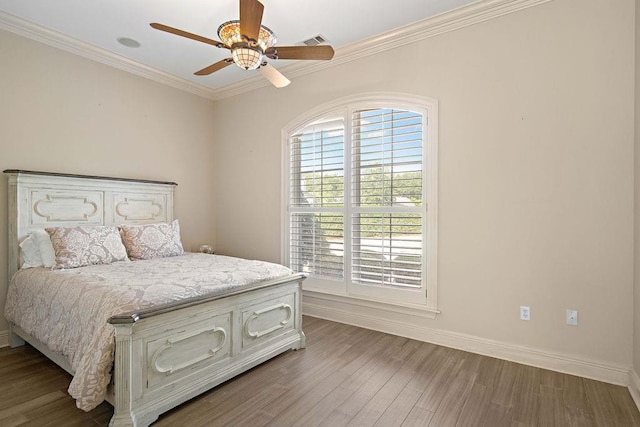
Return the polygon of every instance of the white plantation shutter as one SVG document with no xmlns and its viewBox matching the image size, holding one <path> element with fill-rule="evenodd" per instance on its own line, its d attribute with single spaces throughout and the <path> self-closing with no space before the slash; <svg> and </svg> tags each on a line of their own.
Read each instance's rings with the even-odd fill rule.
<svg viewBox="0 0 640 427">
<path fill-rule="evenodd" d="M 295 270 L 319 277 L 341 280 L 344 276 L 344 122 L 341 118 L 308 126 L 290 138 L 290 189 L 289 202 L 290 217 L 289 221 L 290 235 L 290 266 Z"/>
<path fill-rule="evenodd" d="M 353 215 L 352 272 L 352 282 L 366 285 L 373 285 L 420 288 L 422 283 L 422 238 L 421 227 L 422 219 L 420 214 L 397 214 L 364 213 Z M 366 228 L 366 232 L 360 231 Z"/>
<path fill-rule="evenodd" d="M 352 161 L 351 165 L 352 187 L 351 203 L 352 233 L 352 281 L 359 284 L 392 287 L 418 288 L 422 287 L 423 243 L 423 210 L 422 206 L 423 192 L 422 172 L 423 162 L 423 114 L 408 111 L 388 109 L 355 110 L 352 119 Z"/>
<path fill-rule="evenodd" d="M 436 104 L 431 101 L 416 104 L 400 100 L 397 107 L 386 101 L 376 101 L 348 104 L 314 117 L 322 117 L 287 131 L 287 165 L 284 261 L 293 269 L 310 275 L 305 283 L 309 289 L 376 300 L 425 305 L 429 309 L 435 309 L 436 247 L 436 213 L 427 212 L 428 204 L 434 203 L 437 191 L 437 145 L 428 141 L 436 141 L 437 131 L 426 121 L 436 117 Z M 433 292 L 431 301 L 426 292 Z"/>
</svg>

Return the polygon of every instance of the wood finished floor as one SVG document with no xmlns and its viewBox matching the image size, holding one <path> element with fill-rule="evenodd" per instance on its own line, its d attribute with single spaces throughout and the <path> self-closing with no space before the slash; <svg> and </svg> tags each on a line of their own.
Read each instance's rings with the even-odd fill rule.
<svg viewBox="0 0 640 427">
<path fill-rule="evenodd" d="M 626 388 L 527 366 L 315 318 L 304 317 L 304 329 L 307 335 L 307 349 L 300 351 L 290 351 L 200 396 L 161 416 L 155 426 L 387 426 L 640 426 L 640 414 Z M 16 349 L 0 348 L 0 426 L 107 426 L 112 413 L 112 407 L 105 402 L 89 413 L 78 410 L 66 391 L 71 376 L 28 346 Z"/>
</svg>

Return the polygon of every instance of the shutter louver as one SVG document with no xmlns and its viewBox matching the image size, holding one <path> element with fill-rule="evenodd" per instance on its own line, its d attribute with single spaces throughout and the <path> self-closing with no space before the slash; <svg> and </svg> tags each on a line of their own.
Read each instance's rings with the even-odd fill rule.
<svg viewBox="0 0 640 427">
<path fill-rule="evenodd" d="M 291 215 L 290 236 L 290 244 L 297 249 L 291 252 L 291 268 L 297 271 L 320 277 L 340 279 L 344 278 L 344 244 L 343 215 L 327 213 L 295 213 Z"/>
<path fill-rule="evenodd" d="M 422 170 L 422 115 L 415 112 L 388 109 L 359 110 L 353 114 L 352 136 L 353 145 L 351 170 L 352 174 L 351 216 L 352 228 L 352 282 L 364 285 L 409 288 L 418 288 L 422 287 L 423 225 L 422 201 L 423 193 Z"/>
<path fill-rule="evenodd" d="M 342 118 L 312 125 L 305 128 L 299 133 L 292 136 L 290 140 L 290 168 L 291 172 L 290 189 L 290 265 L 293 269 L 317 277 L 332 279 L 344 279 L 344 215 L 342 211 L 344 204 L 344 123 Z"/>
</svg>

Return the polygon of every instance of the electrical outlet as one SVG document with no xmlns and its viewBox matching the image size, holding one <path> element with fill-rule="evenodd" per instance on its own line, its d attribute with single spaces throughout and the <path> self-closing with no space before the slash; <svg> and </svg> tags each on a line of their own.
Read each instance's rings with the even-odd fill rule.
<svg viewBox="0 0 640 427">
<path fill-rule="evenodd" d="M 578 311 L 576 310 L 571 310 L 567 309 L 566 312 L 566 322 L 568 325 L 577 326 L 578 324 Z"/>
<path fill-rule="evenodd" d="M 520 306 L 520 319 L 522 320 L 529 321 L 530 319 L 530 307 L 528 306 Z"/>
</svg>

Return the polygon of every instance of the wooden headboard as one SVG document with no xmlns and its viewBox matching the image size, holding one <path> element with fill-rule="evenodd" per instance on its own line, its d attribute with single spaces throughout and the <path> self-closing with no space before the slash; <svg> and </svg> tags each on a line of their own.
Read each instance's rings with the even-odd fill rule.
<svg viewBox="0 0 640 427">
<path fill-rule="evenodd" d="M 173 196 L 176 183 L 54 173 L 17 170 L 4 170 L 8 177 L 8 248 L 9 258 L 8 271 L 10 279 L 20 266 L 19 242 L 33 230 L 59 226 L 139 224 L 143 223 L 166 222 L 173 220 Z"/>
</svg>

